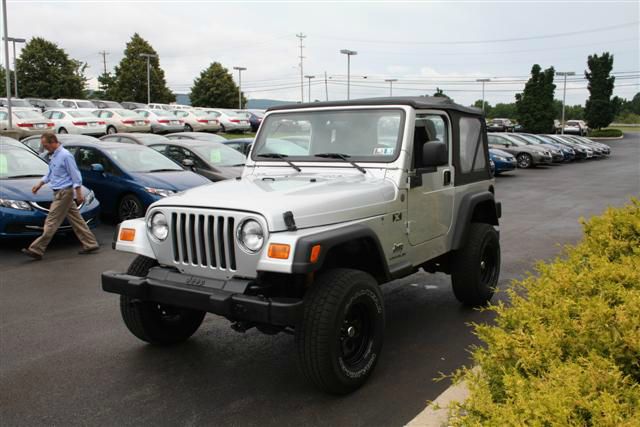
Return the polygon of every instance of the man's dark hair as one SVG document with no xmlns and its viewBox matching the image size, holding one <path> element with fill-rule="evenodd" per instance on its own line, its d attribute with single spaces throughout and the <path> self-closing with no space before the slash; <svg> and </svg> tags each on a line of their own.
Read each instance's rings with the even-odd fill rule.
<svg viewBox="0 0 640 427">
<path fill-rule="evenodd" d="M 55 134 L 51 132 L 46 132 L 41 135 L 41 141 L 45 143 L 59 143 L 56 134 Z"/>
</svg>

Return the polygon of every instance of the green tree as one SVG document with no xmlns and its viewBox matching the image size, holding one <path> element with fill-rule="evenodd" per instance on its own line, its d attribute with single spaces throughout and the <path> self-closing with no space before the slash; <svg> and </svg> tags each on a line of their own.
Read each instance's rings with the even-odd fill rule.
<svg viewBox="0 0 640 427">
<path fill-rule="evenodd" d="M 109 85 L 107 92 L 110 98 L 119 101 L 147 102 L 147 59 L 139 54 L 147 54 L 158 55 L 150 44 L 139 35 L 135 33 L 127 44 L 124 52 L 124 56 L 119 65 L 115 67 L 113 81 L 109 78 L 100 83 Z M 156 55 L 150 59 L 150 88 L 151 102 L 162 103 L 167 103 L 175 101 L 175 96 L 166 85 L 164 72 L 160 66 L 159 59 Z"/>
<path fill-rule="evenodd" d="M 17 60 L 18 89 L 20 97 L 67 98 L 82 98 L 83 96 L 87 79 L 84 74 L 87 67 L 85 63 L 70 58 L 66 52 L 54 43 L 39 37 L 34 37 L 26 44 Z"/>
<path fill-rule="evenodd" d="M 97 78 L 99 85 L 98 90 L 93 93 L 93 97 L 104 99 L 117 99 L 114 92 L 115 90 L 115 84 L 116 80 L 114 75 L 110 73 L 103 73 Z"/>
<path fill-rule="evenodd" d="M 0 65 L 0 97 L 6 97 L 6 80 L 5 82 L 6 76 L 6 72 L 4 67 Z M 10 70 L 10 87 L 13 94 L 13 82 L 14 74 L 12 70 Z"/>
<path fill-rule="evenodd" d="M 615 77 L 610 75 L 613 65 L 614 56 L 606 52 L 599 56 L 596 54 L 588 56 L 587 64 L 590 71 L 585 71 L 585 78 L 589 81 L 588 88 L 590 95 L 586 103 L 585 114 L 585 118 L 590 128 L 599 129 L 606 127 L 613 121 L 616 111 L 616 104 L 613 103 L 611 98 L 614 87 Z"/>
<path fill-rule="evenodd" d="M 553 82 L 555 72 L 553 66 L 543 71 L 538 64 L 534 64 L 531 70 L 531 76 L 525 86 L 523 93 L 516 95 L 516 106 L 519 122 L 526 129 L 533 133 L 552 133 L 555 115 L 554 106 L 554 97 L 555 85 Z"/>
<path fill-rule="evenodd" d="M 518 117 L 517 111 L 515 103 L 498 103 L 492 107 L 491 114 L 487 117 L 496 118 L 502 118 L 517 119 Z"/>
<path fill-rule="evenodd" d="M 443 90 L 438 87 L 437 86 L 436 91 L 433 95 L 435 97 L 443 97 L 451 99 L 450 97 L 443 92 Z"/>
<path fill-rule="evenodd" d="M 206 107 L 235 108 L 238 106 L 238 94 L 239 88 L 234 82 L 232 74 L 218 62 L 213 62 L 210 66 L 201 72 L 199 77 L 195 79 L 189 96 L 193 106 Z M 246 105 L 247 100 L 242 94 L 242 106 Z"/>
<path fill-rule="evenodd" d="M 635 94 L 631 101 L 629 101 L 629 111 L 635 114 L 640 114 L 640 92 Z"/>
<path fill-rule="evenodd" d="M 489 117 L 493 108 L 490 104 L 490 103 L 485 100 L 484 105 L 484 111 L 486 116 Z M 483 109 L 483 100 L 479 99 L 481 100 L 476 100 L 472 106 L 481 110 Z"/>
<path fill-rule="evenodd" d="M 565 105 L 565 120 L 584 120 L 584 106 L 577 104 L 579 105 Z M 554 105 L 555 119 L 561 120 L 562 116 L 562 100 L 554 100 Z"/>
</svg>

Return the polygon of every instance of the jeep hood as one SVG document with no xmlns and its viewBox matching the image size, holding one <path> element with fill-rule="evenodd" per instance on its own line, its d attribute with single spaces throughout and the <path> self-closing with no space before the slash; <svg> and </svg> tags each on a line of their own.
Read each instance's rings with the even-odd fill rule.
<svg viewBox="0 0 640 427">
<path fill-rule="evenodd" d="M 180 194 L 162 199 L 153 206 L 188 206 L 242 211 L 258 213 L 266 219 L 270 232 L 287 230 L 282 215 L 288 211 L 292 211 L 297 228 L 307 228 L 354 220 L 387 213 L 389 208 L 388 204 L 395 200 L 397 189 L 393 183 L 380 175 L 376 176 L 369 171 L 366 175 L 359 172 L 332 175 L 308 173 L 289 175 L 247 175 L 239 179 L 223 181 L 192 189 Z"/>
</svg>

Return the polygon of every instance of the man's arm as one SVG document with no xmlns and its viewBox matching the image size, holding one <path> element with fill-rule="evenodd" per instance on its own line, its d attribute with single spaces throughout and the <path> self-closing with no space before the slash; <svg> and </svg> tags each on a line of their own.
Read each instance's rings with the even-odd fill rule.
<svg viewBox="0 0 640 427">
<path fill-rule="evenodd" d="M 41 178 L 40 182 L 33 186 L 32 189 L 32 194 L 36 194 L 43 185 L 48 183 L 50 181 L 51 167 L 49 167 L 47 173 Z"/>
<path fill-rule="evenodd" d="M 83 203 L 84 199 L 82 192 L 82 177 L 74 158 L 71 156 L 67 156 L 65 159 L 65 166 L 70 177 L 76 194 L 75 198 L 78 204 Z"/>
</svg>

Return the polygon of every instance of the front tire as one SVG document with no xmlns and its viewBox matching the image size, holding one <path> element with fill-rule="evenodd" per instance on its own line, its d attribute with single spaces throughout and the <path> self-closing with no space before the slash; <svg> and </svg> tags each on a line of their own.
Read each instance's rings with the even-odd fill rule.
<svg viewBox="0 0 640 427">
<path fill-rule="evenodd" d="M 68 134 L 68 131 L 64 128 L 60 128 L 58 131 L 59 134 Z"/>
<path fill-rule="evenodd" d="M 319 275 L 305 298 L 304 312 L 301 324 L 296 327 L 295 338 L 301 370 L 310 382 L 323 391 L 335 394 L 346 394 L 354 391 L 363 385 L 371 374 L 378 360 L 383 343 L 384 325 L 384 306 L 381 291 L 375 279 L 367 273 L 361 271 L 348 269 L 332 269 Z"/>
<path fill-rule="evenodd" d="M 117 133 L 117 129 L 113 126 L 108 126 L 106 132 L 109 135 L 115 134 Z"/>
<path fill-rule="evenodd" d="M 154 345 L 170 345 L 180 343 L 186 340 L 196 332 L 204 318 L 206 312 L 170 306 L 150 301 L 142 301 L 122 295 L 120 299 L 120 308 L 123 321 L 131 333 L 141 340 Z M 148 273 L 149 269 L 158 265 L 156 260 L 142 256 L 137 256 L 129 267 L 127 274 L 144 278 Z"/>
<path fill-rule="evenodd" d="M 192 132 L 193 130 L 193 129 L 189 124 L 185 124 L 184 129 L 185 132 Z"/>
<path fill-rule="evenodd" d="M 484 306 L 491 300 L 498 282 L 500 267 L 500 249 L 498 233 L 492 225 L 483 223 L 471 223 L 466 245 L 455 253 L 451 278 L 454 296 L 465 305 L 473 307 Z"/>
<path fill-rule="evenodd" d="M 517 157 L 517 164 L 519 168 L 528 168 L 532 167 L 533 163 L 533 159 L 532 159 L 531 155 L 530 155 L 526 153 L 519 153 Z"/>
<path fill-rule="evenodd" d="M 144 208 L 142 203 L 139 198 L 132 194 L 129 194 L 122 197 L 118 206 L 118 218 L 120 222 L 131 219 L 139 218 L 145 215 Z"/>
</svg>

